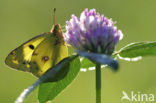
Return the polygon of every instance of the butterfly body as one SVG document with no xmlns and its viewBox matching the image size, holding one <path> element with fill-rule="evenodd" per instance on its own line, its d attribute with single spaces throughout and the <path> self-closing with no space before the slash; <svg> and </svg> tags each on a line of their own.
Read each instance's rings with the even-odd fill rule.
<svg viewBox="0 0 156 103">
<path fill-rule="evenodd" d="M 38 77 L 39 77 L 44 73 L 50 68 L 66 57 L 67 57 L 68 53 L 67 48 L 64 41 L 63 34 L 60 28 L 60 25 L 57 24 L 53 26 L 53 28 L 51 32 L 47 32 L 37 36 L 31 39 L 20 46 L 12 51 L 7 57 L 5 61 L 5 62 L 8 66 L 17 70 L 26 71 L 26 72 L 30 72 L 34 75 Z"/>
</svg>

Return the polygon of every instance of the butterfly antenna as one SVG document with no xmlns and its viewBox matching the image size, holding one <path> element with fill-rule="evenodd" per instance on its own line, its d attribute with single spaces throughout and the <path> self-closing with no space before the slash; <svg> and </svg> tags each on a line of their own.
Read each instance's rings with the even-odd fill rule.
<svg viewBox="0 0 156 103">
<path fill-rule="evenodd" d="M 56 8 L 54 8 L 53 15 L 53 23 L 55 26 L 55 16 Z"/>
<path fill-rule="evenodd" d="M 55 16 L 56 8 L 54 8 L 53 11 L 53 25 L 51 30 L 50 31 L 52 34 L 55 24 Z"/>
</svg>

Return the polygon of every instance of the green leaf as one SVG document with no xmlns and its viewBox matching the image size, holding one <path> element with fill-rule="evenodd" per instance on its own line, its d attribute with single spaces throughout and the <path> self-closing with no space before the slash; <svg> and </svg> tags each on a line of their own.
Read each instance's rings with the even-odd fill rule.
<svg viewBox="0 0 156 103">
<path fill-rule="evenodd" d="M 81 60 L 81 70 L 80 71 L 84 72 L 88 71 L 95 70 L 95 66 L 97 65 L 90 60 L 86 58 L 82 58 L 82 56 L 80 60 Z M 103 68 L 107 67 L 107 65 L 101 65 L 101 68 Z"/>
<path fill-rule="evenodd" d="M 120 49 L 118 53 L 116 54 L 118 54 L 122 57 L 133 58 L 141 56 L 147 56 L 151 55 L 156 56 L 156 41 L 152 41 L 154 42 L 142 42 L 132 43 Z"/>
<path fill-rule="evenodd" d="M 97 64 L 102 64 L 106 65 L 116 71 L 117 70 L 119 66 L 117 60 L 116 60 L 110 56 L 103 54 L 97 53 L 93 53 L 87 52 L 76 50 L 76 51 L 79 55 L 88 59 Z"/>
<path fill-rule="evenodd" d="M 94 63 L 88 59 L 87 58 L 83 58 L 81 61 L 81 68 L 85 68 L 88 69 L 90 67 L 95 67 L 95 63 Z"/>
<path fill-rule="evenodd" d="M 40 84 L 39 88 L 38 97 L 40 103 L 45 103 L 50 100 L 52 100 L 63 90 L 72 82 L 79 72 L 80 70 L 80 64 L 81 66 L 80 62 L 79 57 L 75 56 L 67 57 L 70 59 L 66 59 L 62 65 L 61 63 L 59 64 L 64 66 L 60 66 L 61 68 L 62 69 L 67 69 L 68 67 L 68 71 L 69 70 L 64 78 L 57 80 L 59 81 L 47 82 Z"/>
<path fill-rule="evenodd" d="M 94 63 L 90 60 L 86 58 L 81 57 L 80 59 L 81 63 L 81 67 L 80 71 L 85 72 L 89 70 L 94 70 L 95 68 L 95 63 Z"/>
</svg>

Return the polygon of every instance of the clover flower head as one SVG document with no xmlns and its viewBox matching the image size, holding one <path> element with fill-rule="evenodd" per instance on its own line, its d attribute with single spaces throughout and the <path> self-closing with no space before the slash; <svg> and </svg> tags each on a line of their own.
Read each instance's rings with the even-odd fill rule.
<svg viewBox="0 0 156 103">
<path fill-rule="evenodd" d="M 101 14 L 97 13 L 95 9 L 92 9 L 88 11 L 88 9 L 86 9 L 81 13 L 80 18 L 79 18 L 74 15 L 72 15 L 72 17 L 69 22 L 68 20 L 66 23 L 67 23 L 65 36 L 65 40 L 66 42 L 74 47 L 79 50 L 91 52 L 98 53 L 102 53 L 110 55 L 113 53 L 115 46 L 123 37 L 121 30 L 117 30 L 117 27 L 113 24 L 115 24 L 111 19 L 107 19 L 104 15 L 99 15 Z"/>
</svg>

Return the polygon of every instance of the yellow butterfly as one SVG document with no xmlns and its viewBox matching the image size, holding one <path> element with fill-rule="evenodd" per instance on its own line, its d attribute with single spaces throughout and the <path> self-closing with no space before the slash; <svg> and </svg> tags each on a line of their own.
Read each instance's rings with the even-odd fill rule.
<svg viewBox="0 0 156 103">
<path fill-rule="evenodd" d="M 53 28 L 52 28 L 51 32 L 47 32 L 37 36 L 29 40 L 17 48 L 12 51 L 7 57 L 5 61 L 5 62 L 8 66 L 17 70 L 26 71 L 26 72 L 30 72 L 34 75 L 38 77 L 39 77 L 43 74 L 50 68 L 59 62 L 63 59 L 68 56 L 68 52 L 67 47 L 64 40 L 63 33 L 59 24 L 54 24 Z"/>
</svg>

